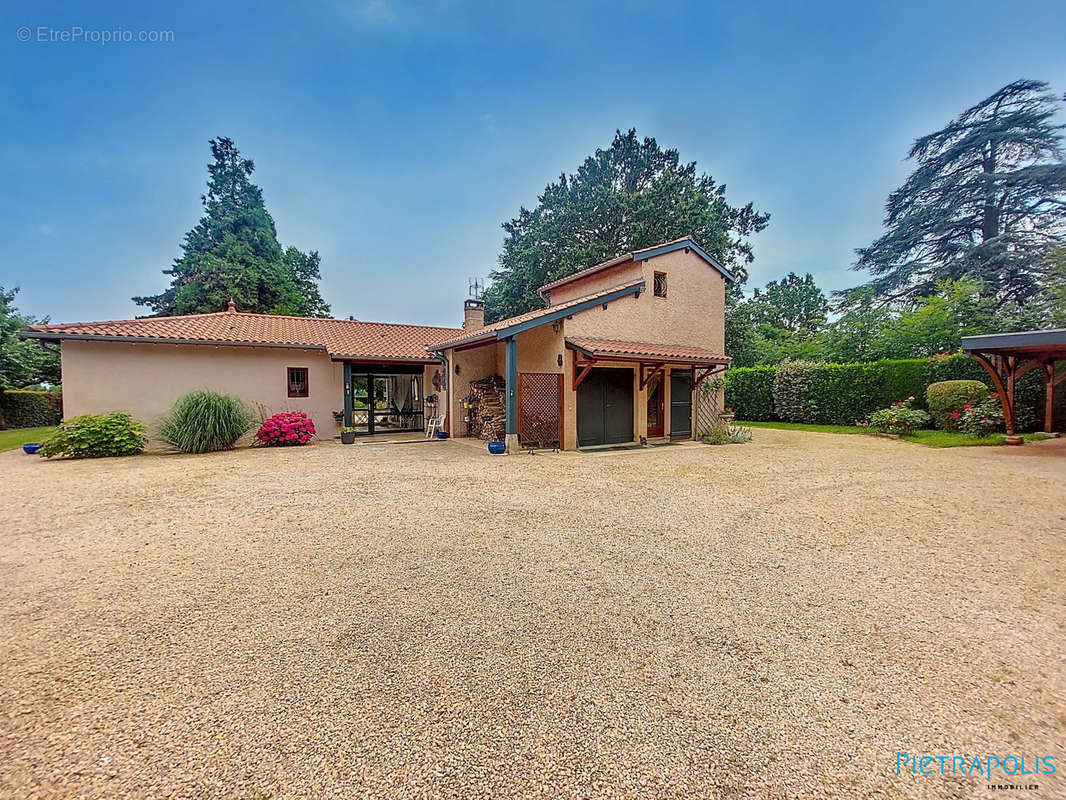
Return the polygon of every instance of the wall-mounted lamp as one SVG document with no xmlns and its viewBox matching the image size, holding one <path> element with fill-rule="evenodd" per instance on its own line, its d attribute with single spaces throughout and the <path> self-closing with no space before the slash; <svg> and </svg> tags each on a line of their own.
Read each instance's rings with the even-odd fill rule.
<svg viewBox="0 0 1066 800">
<path fill-rule="evenodd" d="M 454 369 L 456 375 L 460 374 L 460 365 L 456 362 Z"/>
<path fill-rule="evenodd" d="M 552 323 L 552 329 L 555 334 L 559 334 L 561 330 L 562 326 L 561 322 L 556 321 Z"/>
<path fill-rule="evenodd" d="M 563 356 L 561 353 L 557 355 L 557 362 L 558 366 L 562 367 L 563 365 Z"/>
</svg>

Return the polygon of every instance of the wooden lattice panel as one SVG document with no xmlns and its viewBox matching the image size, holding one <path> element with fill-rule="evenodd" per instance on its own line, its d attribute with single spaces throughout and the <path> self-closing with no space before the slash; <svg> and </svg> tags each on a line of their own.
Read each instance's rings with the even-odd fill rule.
<svg viewBox="0 0 1066 800">
<path fill-rule="evenodd" d="M 562 440 L 562 425 L 563 375 L 556 373 L 518 373 L 517 414 L 519 444 L 524 447 L 558 447 Z"/>
<path fill-rule="evenodd" d="M 702 382 L 696 393 L 696 405 L 695 409 L 696 419 L 696 438 L 700 438 L 719 422 L 722 413 L 718 403 L 719 397 L 719 390 L 711 388 Z"/>
</svg>

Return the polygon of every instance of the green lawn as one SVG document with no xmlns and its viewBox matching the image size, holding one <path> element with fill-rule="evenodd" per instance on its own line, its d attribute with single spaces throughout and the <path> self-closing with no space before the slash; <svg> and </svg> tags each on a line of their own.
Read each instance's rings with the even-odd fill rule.
<svg viewBox="0 0 1066 800">
<path fill-rule="evenodd" d="M 911 435 L 902 437 L 906 441 L 932 447 L 987 446 L 1003 445 L 1005 441 L 1005 434 L 994 434 L 984 438 L 976 437 L 968 434 L 933 430 L 920 430 Z M 870 429 L 856 426 L 830 425 L 820 425 L 780 422 L 754 422 L 736 421 L 737 425 L 754 428 L 767 428 L 804 431 L 820 433 L 851 434 L 871 434 Z M 1030 433 L 1021 435 L 1025 441 L 1037 441 L 1048 437 L 1041 433 Z"/>
<path fill-rule="evenodd" d="M 56 427 L 36 427 L 32 428 L 21 428 L 5 430 L 0 430 L 0 452 L 18 447 L 25 443 L 34 442 L 42 443 L 55 431 Z"/>
</svg>

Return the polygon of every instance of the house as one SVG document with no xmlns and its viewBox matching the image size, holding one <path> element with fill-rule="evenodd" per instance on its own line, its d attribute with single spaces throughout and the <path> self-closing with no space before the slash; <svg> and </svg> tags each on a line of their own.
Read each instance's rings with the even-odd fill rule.
<svg viewBox="0 0 1066 800">
<path fill-rule="evenodd" d="M 563 449 L 634 442 L 646 437 L 691 438 L 694 434 L 694 400 L 699 383 L 730 364 L 724 353 L 725 288 L 732 275 L 688 237 L 621 256 L 540 287 L 546 307 L 487 325 L 481 300 L 466 300 L 462 329 L 241 313 L 231 304 L 227 311 L 187 316 L 32 326 L 22 335 L 61 345 L 65 412 L 68 416 L 122 409 L 148 421 L 160 416 L 183 393 L 200 387 L 235 394 L 268 410 L 306 410 L 323 436 L 340 429 L 333 412 L 364 434 L 422 430 L 428 415 L 446 414 L 446 429 L 454 436 L 467 436 L 471 421 L 483 413 L 484 393 L 498 392 L 496 404 L 509 447 L 559 444 Z"/>
</svg>

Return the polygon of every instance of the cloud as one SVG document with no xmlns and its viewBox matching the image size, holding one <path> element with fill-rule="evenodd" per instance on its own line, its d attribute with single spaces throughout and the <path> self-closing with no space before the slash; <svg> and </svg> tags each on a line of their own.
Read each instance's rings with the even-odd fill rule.
<svg viewBox="0 0 1066 800">
<path fill-rule="evenodd" d="M 396 13 L 386 0 L 368 0 L 360 5 L 358 12 L 367 22 L 379 24 L 387 24 L 394 23 L 397 19 Z"/>
<path fill-rule="evenodd" d="M 55 232 L 53 227 L 47 224 L 42 223 L 36 228 L 36 232 L 43 236 L 51 236 Z"/>
</svg>

